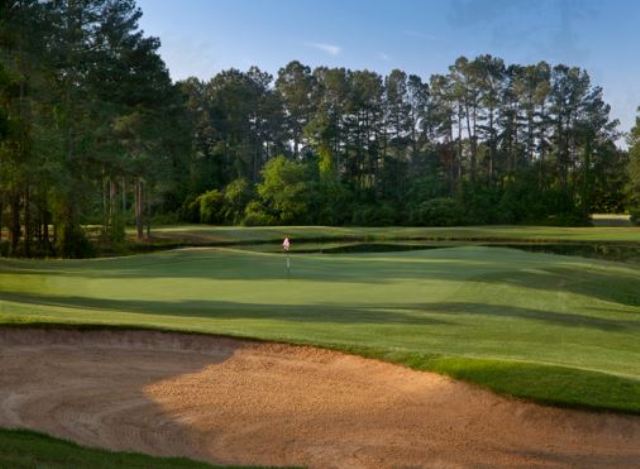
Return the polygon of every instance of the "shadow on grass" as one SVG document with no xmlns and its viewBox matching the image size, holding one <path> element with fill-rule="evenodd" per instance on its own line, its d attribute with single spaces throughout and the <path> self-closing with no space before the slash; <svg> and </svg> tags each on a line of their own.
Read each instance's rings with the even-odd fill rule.
<svg viewBox="0 0 640 469">
<path fill-rule="evenodd" d="M 464 302 L 441 302 L 437 303 L 416 304 L 407 307 L 415 310 L 436 312 L 440 314 L 458 314 L 533 320 L 548 323 L 552 325 L 568 327 L 582 327 L 606 331 L 640 331 L 640 320 L 627 320 L 609 319 L 579 314 L 564 313 L 511 306 Z"/>
<path fill-rule="evenodd" d="M 559 292 L 568 292 L 619 304 L 636 307 L 640 305 L 640 273 L 633 275 L 621 272 L 607 273 L 597 269 L 589 270 L 581 270 L 575 267 L 550 266 L 542 268 L 537 273 L 530 270 L 518 271 L 514 273 L 504 272 L 489 274 L 474 280 L 483 283 L 504 283 L 521 287 L 526 289 Z"/>
<path fill-rule="evenodd" d="M 89 310 L 94 309 L 133 313 L 194 317 L 209 319 L 262 319 L 301 322 L 345 324 L 408 325 L 433 326 L 450 326 L 455 324 L 436 315 L 470 315 L 528 320 L 536 321 L 562 327 L 587 328 L 608 332 L 612 331 L 629 332 L 640 331 L 640 319 L 611 319 L 581 314 L 575 314 L 512 306 L 465 302 L 442 302 L 411 304 L 350 305 L 316 304 L 256 304 L 227 301 L 201 300 L 166 301 L 105 299 L 74 296 L 59 296 L 24 293 L 0 293 L 0 299 L 19 303 Z"/>
<path fill-rule="evenodd" d="M 343 306 L 314 304 L 298 305 L 266 304 L 255 304 L 225 301 L 201 300 L 167 301 L 102 299 L 82 297 L 54 296 L 20 293 L 0 293 L 0 300 L 4 300 L 26 304 L 72 308 L 87 310 L 94 309 L 149 314 L 195 317 L 210 319 L 271 319 L 289 321 L 344 324 L 351 323 L 427 325 L 449 325 L 449 322 L 413 312 L 404 307 L 393 306 L 385 307 L 360 306 L 348 305 Z"/>
</svg>

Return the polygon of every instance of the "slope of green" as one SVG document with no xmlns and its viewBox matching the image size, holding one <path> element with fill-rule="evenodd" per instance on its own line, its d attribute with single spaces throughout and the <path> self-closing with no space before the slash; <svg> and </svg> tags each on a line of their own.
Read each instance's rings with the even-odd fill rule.
<svg viewBox="0 0 640 469">
<path fill-rule="evenodd" d="M 79 261 L 0 261 L 0 322 L 16 324 L 53 323 L 132 326 L 233 335 L 330 347 L 394 361 L 420 369 L 430 369 L 483 385 L 502 393 L 560 405 L 617 410 L 640 413 L 640 276 L 634 266 L 572 257 L 530 253 L 509 249 L 478 246 L 390 253 L 324 255 L 302 254 L 291 257 L 291 271 L 287 274 L 284 255 L 219 248 L 194 248 L 140 256 Z"/>
</svg>

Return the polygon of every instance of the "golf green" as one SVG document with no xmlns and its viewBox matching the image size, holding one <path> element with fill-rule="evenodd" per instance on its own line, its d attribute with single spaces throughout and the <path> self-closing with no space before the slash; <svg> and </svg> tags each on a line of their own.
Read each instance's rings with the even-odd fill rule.
<svg viewBox="0 0 640 469">
<path fill-rule="evenodd" d="M 560 405 L 640 413 L 640 275 L 633 265 L 491 247 L 469 246 L 418 251 L 330 255 L 314 254 L 290 255 L 291 270 L 287 272 L 284 254 L 221 248 L 193 248 L 129 257 L 88 260 L 0 261 L 0 322 L 7 324 L 56 324 L 132 326 L 221 334 L 318 345 L 397 362 L 419 369 L 429 369 L 482 385 L 502 393 Z"/>
</svg>

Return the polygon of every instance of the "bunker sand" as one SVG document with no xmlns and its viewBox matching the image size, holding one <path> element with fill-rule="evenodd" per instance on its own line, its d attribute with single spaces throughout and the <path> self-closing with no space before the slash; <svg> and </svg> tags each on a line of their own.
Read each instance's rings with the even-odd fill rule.
<svg viewBox="0 0 640 469">
<path fill-rule="evenodd" d="M 320 349 L 192 335 L 135 331 L 94 331 L 88 332 L 0 328 L 0 426 L 33 429 L 89 446 L 142 452 L 164 456 L 183 456 L 215 463 L 270 465 L 295 465 L 322 468 L 521 466 L 558 467 L 575 466 L 640 467 L 640 417 L 550 408 L 506 398 L 435 374 L 414 371 L 398 366 Z"/>
</svg>

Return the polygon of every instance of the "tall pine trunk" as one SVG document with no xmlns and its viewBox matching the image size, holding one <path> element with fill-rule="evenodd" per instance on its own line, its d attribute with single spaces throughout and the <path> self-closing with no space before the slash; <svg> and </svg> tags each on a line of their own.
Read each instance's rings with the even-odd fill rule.
<svg viewBox="0 0 640 469">
<path fill-rule="evenodd" d="M 10 254 L 14 256 L 17 254 L 21 234 L 20 215 L 20 197 L 18 192 L 14 191 L 11 197 L 10 207 L 11 211 L 10 226 Z"/>
<path fill-rule="evenodd" d="M 43 228 L 42 241 L 44 249 L 48 253 L 51 249 L 51 244 L 50 240 L 49 231 L 50 215 L 46 208 L 43 208 L 42 211 Z"/>
<path fill-rule="evenodd" d="M 2 242 L 3 236 L 3 224 L 4 220 L 3 216 L 4 212 L 4 194 L 0 193 L 0 242 Z"/>
<path fill-rule="evenodd" d="M 116 183 L 113 178 L 109 178 L 109 186 L 108 209 L 108 217 L 110 228 L 113 229 L 115 225 L 117 213 L 118 206 L 117 195 L 117 187 Z"/>
<path fill-rule="evenodd" d="M 25 230 L 24 239 L 24 255 L 27 257 L 31 257 L 32 230 L 31 220 L 30 201 L 30 189 L 28 184 L 27 184 L 24 191 L 24 232 Z"/>
<path fill-rule="evenodd" d="M 489 134 L 490 138 L 489 153 L 489 180 L 493 183 L 494 175 L 494 169 L 495 161 L 496 147 L 494 123 L 494 110 L 491 106 L 489 116 Z"/>
<path fill-rule="evenodd" d="M 470 176 L 471 182 L 475 182 L 476 174 L 476 159 L 475 136 L 475 115 L 474 118 L 473 133 L 472 130 L 470 115 L 470 110 L 468 105 L 465 105 L 466 121 L 468 138 L 470 143 Z"/>
<path fill-rule="evenodd" d="M 144 187 L 142 179 L 138 178 L 135 185 L 135 219 L 136 227 L 137 239 L 140 240 L 144 239 Z"/>
<path fill-rule="evenodd" d="M 460 182 L 462 178 L 462 161 L 463 156 L 462 133 L 463 129 L 462 118 L 462 108 L 460 104 L 458 106 L 458 142 L 457 167 L 457 182 Z"/>
<path fill-rule="evenodd" d="M 585 137 L 584 154 L 584 160 L 583 162 L 584 166 L 582 194 L 581 200 L 582 210 L 585 215 L 590 213 L 591 209 L 592 179 L 591 167 L 592 151 L 592 140 L 590 136 Z"/>
</svg>

